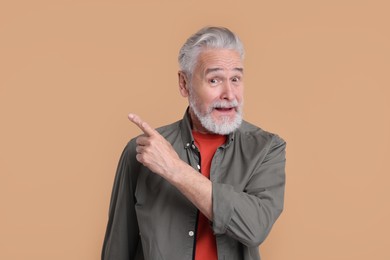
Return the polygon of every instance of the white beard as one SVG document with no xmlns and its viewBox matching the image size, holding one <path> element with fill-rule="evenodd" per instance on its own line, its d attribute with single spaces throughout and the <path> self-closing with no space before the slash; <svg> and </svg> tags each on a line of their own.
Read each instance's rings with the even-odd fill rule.
<svg viewBox="0 0 390 260">
<path fill-rule="evenodd" d="M 221 101 L 215 102 L 208 108 L 206 112 L 202 113 L 199 108 L 198 99 L 196 95 L 191 90 L 189 96 L 189 101 L 190 107 L 199 120 L 202 126 L 210 132 L 216 134 L 227 135 L 233 132 L 241 125 L 242 121 L 242 103 L 239 104 L 237 100 L 234 100 L 230 102 L 226 101 Z M 232 119 L 228 116 L 224 116 L 220 117 L 220 122 L 216 122 L 213 118 L 211 114 L 214 108 L 227 108 L 230 107 L 236 107 L 236 116 Z"/>
</svg>

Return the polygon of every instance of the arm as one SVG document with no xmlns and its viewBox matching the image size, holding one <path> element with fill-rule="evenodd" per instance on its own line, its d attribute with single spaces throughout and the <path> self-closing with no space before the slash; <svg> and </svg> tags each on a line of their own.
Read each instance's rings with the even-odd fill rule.
<svg viewBox="0 0 390 260">
<path fill-rule="evenodd" d="M 137 152 L 136 159 L 153 172 L 161 176 L 173 185 L 203 213 L 207 218 L 212 219 L 212 184 L 210 180 L 200 174 L 185 162 L 180 159 L 176 152 L 168 142 L 157 131 L 152 128 L 145 122 L 141 120 L 138 116 L 130 114 L 129 119 L 139 127 L 145 133 L 136 140 L 137 146 L 136 150 Z"/>
<path fill-rule="evenodd" d="M 213 229 L 215 234 L 225 234 L 250 247 L 258 246 L 267 236 L 272 226 L 282 211 L 283 207 L 285 176 L 285 142 L 275 135 L 269 144 L 267 154 L 256 170 L 243 192 L 237 192 L 231 184 L 213 183 L 182 161 L 169 143 L 157 132 L 135 115 L 130 114 L 128 118 L 143 131 L 144 135 L 137 139 L 137 160 L 152 171 L 161 176 L 178 188 L 205 216 L 213 222 Z"/>
<path fill-rule="evenodd" d="M 168 173 L 166 179 L 173 185 L 188 199 L 211 221 L 213 217 L 212 202 L 212 182 L 206 177 L 199 173 L 186 163 L 180 160 L 177 167 L 170 173 Z"/>
<path fill-rule="evenodd" d="M 225 234 L 234 238 L 244 244 L 250 247 L 255 247 L 260 245 L 264 240 L 270 231 L 274 223 L 282 211 L 284 199 L 285 173 L 285 142 L 277 136 L 274 136 L 269 147 L 267 154 L 248 183 L 244 191 L 240 192 L 235 191 L 233 186 L 227 184 L 217 183 L 213 183 L 213 211 L 214 215 L 213 224 L 213 229 L 216 234 Z"/>
<path fill-rule="evenodd" d="M 129 143 L 122 154 L 118 165 L 110 202 L 109 217 L 104 241 L 102 251 L 101 260 L 125 260 L 134 259 L 138 251 L 141 247 L 141 243 L 139 239 L 139 229 L 134 206 L 135 202 L 134 195 L 135 185 L 138 171 L 130 172 L 130 167 L 136 168 L 137 162 L 131 161 L 131 158 L 134 158 L 134 143 Z"/>
</svg>

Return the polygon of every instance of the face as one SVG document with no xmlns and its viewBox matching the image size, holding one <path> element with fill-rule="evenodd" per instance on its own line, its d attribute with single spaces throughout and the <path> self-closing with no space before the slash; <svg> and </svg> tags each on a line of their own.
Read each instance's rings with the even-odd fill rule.
<svg viewBox="0 0 390 260">
<path fill-rule="evenodd" d="M 239 53 L 233 50 L 227 49 L 210 49 L 201 52 L 198 57 L 198 61 L 190 81 L 187 80 L 183 74 L 180 83 L 180 88 L 182 95 L 189 98 L 190 113 L 194 130 L 205 133 L 212 133 L 225 135 L 230 133 L 240 126 L 242 119 L 243 91 L 243 65 Z"/>
</svg>

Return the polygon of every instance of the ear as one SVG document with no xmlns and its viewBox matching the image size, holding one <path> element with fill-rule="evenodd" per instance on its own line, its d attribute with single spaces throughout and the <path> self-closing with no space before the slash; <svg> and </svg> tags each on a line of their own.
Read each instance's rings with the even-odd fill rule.
<svg viewBox="0 0 390 260">
<path fill-rule="evenodd" d="M 183 71 L 179 71 L 178 73 L 179 89 L 180 92 L 183 97 L 188 97 L 189 93 L 188 88 L 188 80 L 186 75 Z"/>
</svg>

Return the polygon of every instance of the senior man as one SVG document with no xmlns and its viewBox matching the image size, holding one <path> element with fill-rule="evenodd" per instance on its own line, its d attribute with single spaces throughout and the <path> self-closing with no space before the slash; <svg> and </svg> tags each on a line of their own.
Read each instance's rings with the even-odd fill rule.
<svg viewBox="0 0 390 260">
<path fill-rule="evenodd" d="M 128 119 L 142 130 L 143 134 L 129 142 L 122 154 L 118 166 L 111 198 L 108 223 L 102 253 L 102 260 L 127 260 L 131 259 L 166 260 L 260 259 L 258 247 L 267 236 L 283 208 L 285 176 L 285 142 L 279 137 L 242 120 L 244 76 L 243 60 L 244 52 L 242 44 L 238 37 L 228 29 L 219 27 L 206 27 L 191 36 L 182 47 L 179 54 L 180 70 L 178 74 L 179 91 L 183 97 L 188 98 L 189 105 L 182 120 L 155 130 L 135 114 L 130 114 Z"/>
</svg>

